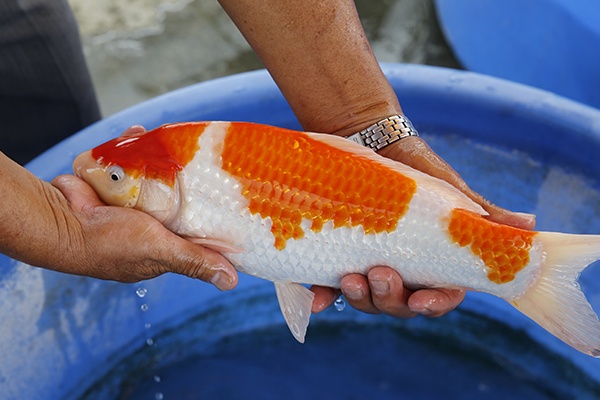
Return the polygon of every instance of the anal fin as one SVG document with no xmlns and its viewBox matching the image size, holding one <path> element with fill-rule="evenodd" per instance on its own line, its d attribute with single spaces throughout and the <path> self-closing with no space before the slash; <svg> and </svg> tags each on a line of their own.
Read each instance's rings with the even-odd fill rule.
<svg viewBox="0 0 600 400">
<path fill-rule="evenodd" d="M 304 343 L 306 331 L 309 323 L 314 293 L 307 288 L 298 283 L 282 282 L 275 282 L 276 291 L 280 307 L 285 320 L 292 334 L 300 343 Z"/>
</svg>

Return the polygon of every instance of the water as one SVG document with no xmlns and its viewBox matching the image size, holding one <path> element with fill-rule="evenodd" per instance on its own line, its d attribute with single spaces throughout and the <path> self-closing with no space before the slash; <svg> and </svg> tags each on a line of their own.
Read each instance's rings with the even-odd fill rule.
<svg viewBox="0 0 600 400">
<path fill-rule="evenodd" d="M 122 363 L 119 371 L 102 378 L 104 388 L 112 385 L 116 388 L 112 398 L 131 399 L 149 399 L 160 393 L 166 398 L 273 399 L 327 398 L 426 399 L 436 398 L 485 399 L 526 398 L 530 399 L 595 398 L 600 397 L 600 388 L 596 381 L 567 359 L 546 347 L 547 338 L 537 341 L 546 334 L 538 330 L 533 339 L 517 322 L 513 327 L 505 321 L 519 321 L 522 317 L 510 307 L 501 311 L 514 314 L 508 319 L 498 319 L 493 310 L 487 317 L 463 307 L 439 319 L 395 320 L 387 317 L 366 315 L 349 308 L 342 313 L 335 311 L 344 306 L 341 298 L 331 310 L 313 317 L 304 346 L 295 342 L 282 321 L 271 285 L 266 285 L 255 291 L 238 291 L 222 297 L 211 308 L 176 327 L 155 335 L 161 345 L 150 348 L 142 345 Z M 472 141 L 457 133 L 432 133 L 425 130 L 421 133 L 431 146 L 458 170 L 472 186 L 500 205 L 517 210 L 538 214 L 538 229 L 600 234 L 600 179 L 586 168 L 541 162 L 542 156 Z M 600 293 L 600 283 L 596 280 L 600 265 L 596 264 L 584 272 L 580 281 L 584 291 Z M 600 299 L 597 295 L 589 298 L 595 309 L 600 309 Z M 160 392 L 156 388 L 155 376 L 160 376 Z"/>
<path fill-rule="evenodd" d="M 346 308 L 346 302 L 342 295 L 334 301 L 334 306 L 336 310 L 341 312 L 342 311 Z"/>
<path fill-rule="evenodd" d="M 148 322 L 149 318 L 148 314 L 150 307 L 146 301 L 149 301 L 146 297 L 148 294 L 148 290 L 144 287 L 140 286 L 135 291 L 136 296 L 140 302 L 144 302 L 140 306 L 140 310 L 142 313 L 142 320 L 145 331 L 145 338 L 144 342 L 146 347 L 149 348 L 147 352 L 153 357 L 156 352 L 156 342 L 153 336 L 152 324 Z M 154 376 L 146 379 L 147 383 L 146 386 L 151 387 L 154 394 L 154 400 L 164 400 L 164 394 L 160 391 L 156 391 L 160 389 L 161 376 L 155 372 Z M 154 368 L 150 362 L 145 367 L 152 371 Z"/>
<path fill-rule="evenodd" d="M 145 297 L 145 296 L 147 293 L 147 289 L 143 288 L 144 287 L 139 287 L 136 291 L 137 296 L 141 298 Z"/>
<path fill-rule="evenodd" d="M 159 371 L 164 378 L 163 392 L 166 398 L 269 399 L 333 398 L 338 399 L 434 399 L 438 398 L 483 399 L 489 400 L 512 398 L 545 399 L 571 398 L 571 389 L 542 378 L 518 365 L 511 364 L 500 357 L 489 359 L 489 355 L 455 343 L 439 344 L 440 337 L 423 337 L 393 324 L 361 324 L 346 322 L 333 324 L 321 323 L 314 329 L 309 342 L 303 346 L 297 345 L 277 326 L 222 339 L 209 351 L 181 361 Z M 152 390 L 142 386 L 134 388 L 130 399 L 152 398 Z M 578 398 L 591 398 L 595 392 L 581 390 Z M 376 351 L 378 343 L 385 343 L 386 351 Z M 558 360 L 548 359 L 550 367 L 555 366 Z"/>
</svg>

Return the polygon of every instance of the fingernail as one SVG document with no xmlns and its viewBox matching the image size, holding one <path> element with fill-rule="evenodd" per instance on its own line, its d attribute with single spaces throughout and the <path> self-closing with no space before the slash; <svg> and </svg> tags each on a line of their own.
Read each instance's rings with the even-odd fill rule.
<svg viewBox="0 0 600 400">
<path fill-rule="evenodd" d="M 371 280 L 369 283 L 375 295 L 381 296 L 386 295 L 390 292 L 390 285 L 389 281 L 385 280 Z"/>
<path fill-rule="evenodd" d="M 231 281 L 228 275 L 222 272 L 216 272 L 210 280 L 209 282 L 222 291 L 227 291 L 227 290 L 231 289 Z"/>
</svg>

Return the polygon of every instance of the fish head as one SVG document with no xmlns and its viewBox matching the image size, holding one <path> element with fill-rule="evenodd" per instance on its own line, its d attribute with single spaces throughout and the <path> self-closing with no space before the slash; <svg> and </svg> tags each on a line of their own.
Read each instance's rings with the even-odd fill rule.
<svg viewBox="0 0 600 400">
<path fill-rule="evenodd" d="M 76 176 L 82 179 L 94 189 L 102 201 L 108 205 L 134 208 L 145 212 L 153 216 L 163 223 L 168 223 L 177 213 L 180 203 L 180 196 L 177 173 L 181 170 L 166 154 L 156 150 L 156 142 L 152 139 L 153 131 L 148 132 L 144 131 L 136 134 L 126 134 L 105 143 L 91 150 L 86 151 L 77 156 L 73 163 L 73 170 Z"/>
<path fill-rule="evenodd" d="M 104 164 L 101 159 L 94 159 L 90 150 L 78 155 L 73 163 L 74 174 L 82 179 L 94 189 L 103 202 L 109 205 L 128 207 L 135 207 L 139 198 L 140 189 L 143 181 L 143 177 L 136 177 L 125 172 L 123 168 L 117 164 Z"/>
</svg>

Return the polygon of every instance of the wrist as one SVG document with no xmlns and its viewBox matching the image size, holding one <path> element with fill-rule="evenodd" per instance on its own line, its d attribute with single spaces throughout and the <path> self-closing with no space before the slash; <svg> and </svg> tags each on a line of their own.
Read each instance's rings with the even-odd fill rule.
<svg viewBox="0 0 600 400">
<path fill-rule="evenodd" d="M 332 112 L 327 114 L 332 117 L 327 122 L 323 122 L 318 125 L 323 125 L 323 129 L 313 129 L 311 131 L 329 133 L 344 137 L 350 136 L 376 123 L 389 116 L 396 115 L 403 115 L 402 110 L 398 102 L 394 97 L 393 101 L 382 101 L 377 103 L 358 106 L 355 104 L 339 108 L 347 110 L 346 113 L 337 116 Z"/>
<path fill-rule="evenodd" d="M 412 153 L 421 152 L 425 143 L 419 136 L 411 136 L 395 142 L 376 152 L 381 156 L 392 159 L 398 161 L 405 162 L 406 157 Z"/>
<path fill-rule="evenodd" d="M 347 139 L 351 140 L 360 145 L 376 151 L 382 150 L 392 144 L 406 138 L 419 135 L 408 118 L 402 115 L 391 115 L 349 136 L 346 136 Z"/>
</svg>

